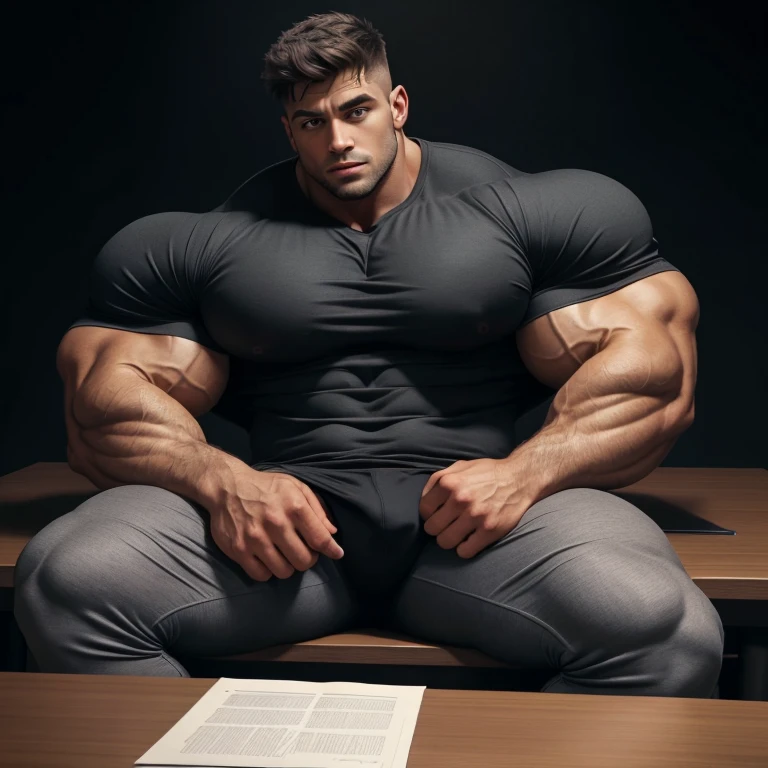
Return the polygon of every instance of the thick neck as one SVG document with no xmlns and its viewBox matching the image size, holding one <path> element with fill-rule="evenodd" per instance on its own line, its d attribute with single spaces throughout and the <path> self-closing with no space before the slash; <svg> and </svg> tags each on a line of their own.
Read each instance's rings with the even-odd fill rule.
<svg viewBox="0 0 768 768">
<path fill-rule="evenodd" d="M 300 162 L 296 162 L 295 171 L 297 180 L 302 192 L 311 203 L 331 217 L 358 231 L 365 232 L 374 226 L 382 216 L 405 201 L 411 193 L 419 176 L 422 162 L 422 149 L 416 141 L 407 138 L 404 133 L 398 132 L 398 152 L 387 179 L 376 191 L 364 199 L 357 201 L 342 201 L 332 195 L 304 172 Z"/>
</svg>

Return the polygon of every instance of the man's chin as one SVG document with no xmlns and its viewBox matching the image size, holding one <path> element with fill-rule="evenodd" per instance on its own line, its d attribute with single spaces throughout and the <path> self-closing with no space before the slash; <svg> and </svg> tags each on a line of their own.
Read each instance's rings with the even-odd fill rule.
<svg viewBox="0 0 768 768">
<path fill-rule="evenodd" d="M 373 189 L 356 190 L 350 187 L 342 187 L 330 190 L 333 195 L 339 200 L 348 201 L 360 200 L 366 198 L 372 193 Z"/>
</svg>

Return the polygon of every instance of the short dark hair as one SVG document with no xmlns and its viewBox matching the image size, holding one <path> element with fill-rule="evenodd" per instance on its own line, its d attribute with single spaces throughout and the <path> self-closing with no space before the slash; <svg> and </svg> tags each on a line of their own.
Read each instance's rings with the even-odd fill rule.
<svg viewBox="0 0 768 768">
<path fill-rule="evenodd" d="M 296 101 L 294 86 L 301 82 L 307 82 L 307 87 L 314 82 L 322 82 L 352 68 L 357 79 L 363 69 L 368 72 L 384 68 L 389 73 L 385 42 L 380 32 L 368 21 L 347 13 L 329 12 L 311 16 L 283 32 L 276 42 L 270 47 L 264 58 L 265 66 L 261 76 L 270 95 L 284 104 L 289 98 Z"/>
</svg>

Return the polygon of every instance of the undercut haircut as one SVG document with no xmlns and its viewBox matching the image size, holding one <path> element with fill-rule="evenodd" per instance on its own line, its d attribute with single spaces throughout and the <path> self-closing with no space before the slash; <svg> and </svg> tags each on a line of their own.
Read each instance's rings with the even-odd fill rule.
<svg viewBox="0 0 768 768">
<path fill-rule="evenodd" d="M 284 32 L 270 48 L 264 58 L 265 66 L 261 76 L 270 95 L 284 105 L 290 100 L 297 101 L 294 86 L 305 81 L 306 86 L 298 100 L 302 98 L 308 87 L 313 83 L 322 82 L 350 69 L 354 72 L 354 77 L 358 80 L 363 69 L 368 73 L 384 69 L 389 77 L 389 70 L 384 39 L 380 32 L 368 21 L 350 14 L 338 12 L 311 15 Z"/>
</svg>

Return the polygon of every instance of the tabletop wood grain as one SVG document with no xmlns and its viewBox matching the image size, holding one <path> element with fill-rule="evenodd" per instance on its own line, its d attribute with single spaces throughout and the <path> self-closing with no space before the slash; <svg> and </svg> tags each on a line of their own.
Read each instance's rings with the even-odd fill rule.
<svg viewBox="0 0 768 768">
<path fill-rule="evenodd" d="M 409 755 L 408 768 L 545 768 L 567 766 L 571 768 L 701 768 L 766 768 L 768 761 L 768 702 L 724 700 L 426 689 Z M 208 679 L 18 673 L 0 673 L 0 766 L 18 768 L 128 768 L 187 712 L 216 680 Z"/>
</svg>

